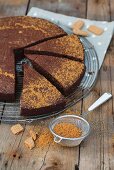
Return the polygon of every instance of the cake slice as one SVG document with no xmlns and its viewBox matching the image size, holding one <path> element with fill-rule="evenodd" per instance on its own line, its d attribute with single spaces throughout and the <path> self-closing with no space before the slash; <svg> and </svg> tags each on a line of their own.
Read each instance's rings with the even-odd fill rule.
<svg viewBox="0 0 114 170">
<path fill-rule="evenodd" d="M 2 101 L 11 102 L 15 100 L 15 61 L 12 50 L 11 48 L 7 48 L 5 44 L 2 41 L 2 46 L 0 46 L 0 101 Z M 10 55 L 10 59 L 9 57 Z"/>
<path fill-rule="evenodd" d="M 17 81 L 15 84 L 15 60 L 16 58 L 16 62 L 23 59 L 24 57 L 23 52 L 23 48 L 22 50 L 14 51 L 14 49 L 19 49 L 23 47 L 33 45 L 39 42 L 41 42 L 51 38 L 60 37 L 66 34 L 63 29 L 52 23 L 46 20 L 25 16 L 17 16 L 15 17 L 10 17 L 0 18 L 0 101 L 8 101 L 10 102 L 15 100 L 15 87 L 17 83 Z"/>
<path fill-rule="evenodd" d="M 24 65 L 24 72 L 23 85 L 23 89 L 20 102 L 21 104 L 21 115 L 28 116 L 33 115 L 31 116 L 38 115 L 49 114 L 53 112 L 58 111 L 64 108 L 65 104 L 65 100 L 64 98 L 58 90 L 44 77 L 33 69 L 27 65 Z"/>
<path fill-rule="evenodd" d="M 43 41 L 48 39 L 56 37 L 60 37 L 64 35 L 67 35 L 63 29 L 52 23 L 47 20 L 39 18 L 37 18 L 26 16 L 17 16 L 15 17 L 10 17 L 0 18 L 0 35 L 1 39 L 5 39 L 7 44 L 7 42 L 10 42 L 14 48 L 14 43 L 17 48 L 21 48 L 31 44 L 32 45 L 38 43 L 39 41 Z"/>
<path fill-rule="evenodd" d="M 58 91 L 59 89 L 63 95 L 67 96 L 71 94 L 76 88 L 80 83 L 84 75 L 85 71 L 85 67 L 83 63 L 76 61 L 75 61 L 68 59 L 51 56 L 41 55 L 37 55 L 35 56 L 31 55 L 27 55 L 27 57 L 32 63 L 35 69 L 48 79 L 53 85 L 57 87 Z"/>
<path fill-rule="evenodd" d="M 84 62 L 84 49 L 82 44 L 79 39 L 77 35 L 72 35 L 74 34 L 70 35 L 69 35 L 54 39 L 49 40 L 42 43 L 36 45 L 27 49 L 25 49 L 25 53 L 27 54 L 29 53 L 33 54 L 38 53 L 36 54 L 41 54 L 42 51 L 42 54 L 52 55 L 58 57 L 68 58 L 73 60 L 80 61 Z"/>
</svg>

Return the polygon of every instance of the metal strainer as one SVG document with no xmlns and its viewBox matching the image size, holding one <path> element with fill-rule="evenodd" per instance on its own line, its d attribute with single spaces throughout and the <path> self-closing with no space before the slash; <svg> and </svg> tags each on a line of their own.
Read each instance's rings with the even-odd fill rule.
<svg viewBox="0 0 114 170">
<path fill-rule="evenodd" d="M 50 123 L 49 128 L 51 132 L 54 136 L 54 141 L 57 143 L 62 144 L 60 145 L 71 147 L 79 145 L 82 141 L 84 139 L 89 135 L 90 131 L 90 126 L 88 122 L 83 118 L 79 116 L 73 115 L 63 115 L 65 116 L 61 116 L 55 119 Z M 64 123 L 62 122 L 74 124 L 79 128 L 82 130 L 82 134 L 81 137 L 75 138 L 68 138 L 60 136 L 54 132 L 54 129 L 55 125 L 59 124 L 60 123 Z M 82 116 L 84 116 L 88 114 L 88 113 L 96 108 L 105 102 L 113 96 L 109 93 L 104 93 L 96 102 L 91 105 L 88 109 L 88 110 L 89 111 L 85 113 L 82 113 Z"/>
<path fill-rule="evenodd" d="M 54 140 L 56 143 L 60 143 L 61 145 L 71 147 L 79 145 L 84 138 L 87 137 L 90 131 L 90 126 L 88 122 L 84 119 L 78 116 L 74 115 L 64 115 L 66 116 L 61 116 L 55 119 L 51 122 L 49 127 L 50 129 L 50 130 L 54 136 Z M 82 133 L 81 137 L 77 138 L 67 138 L 57 135 L 54 131 L 54 129 L 53 131 L 55 125 L 60 123 L 64 123 L 62 122 L 74 124 L 79 128 L 82 130 Z"/>
</svg>

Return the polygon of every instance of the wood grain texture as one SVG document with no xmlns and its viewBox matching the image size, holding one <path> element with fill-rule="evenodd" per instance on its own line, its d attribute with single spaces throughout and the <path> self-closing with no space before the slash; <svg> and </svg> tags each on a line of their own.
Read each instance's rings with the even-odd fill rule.
<svg viewBox="0 0 114 170">
<path fill-rule="evenodd" d="M 87 11 L 87 18 L 97 20 L 105 20 L 110 21 L 110 1 L 108 0 L 88 0 Z"/>
<path fill-rule="evenodd" d="M 86 11 L 86 0 L 69 0 L 71 1 L 67 0 L 46 0 L 48 1 L 42 0 L 31 0 L 31 2 L 29 8 L 34 7 L 32 6 L 37 7 L 47 10 L 54 12 L 60 13 L 73 16 L 80 17 L 84 17 L 85 19 Z"/>
<path fill-rule="evenodd" d="M 84 165 L 86 165 L 86 169 L 95 170 L 107 169 L 111 169 L 112 170 L 114 166 L 114 162 L 112 160 L 113 155 L 112 142 L 113 123 L 112 100 L 113 102 L 112 98 L 111 100 L 101 107 L 95 110 L 92 114 L 88 116 L 88 119 L 91 123 L 93 128 L 92 129 L 92 133 L 88 139 L 88 144 L 84 146 L 82 143 L 80 150 L 80 170 L 84 170 Z M 102 93 L 107 92 L 112 92 L 113 95 L 111 84 L 113 82 L 111 78 L 110 71 L 110 58 L 112 55 L 112 51 L 111 53 L 110 50 L 108 51 L 99 75 L 99 78 L 95 87 L 88 97 L 84 100 L 83 106 L 84 106 L 83 110 L 87 109 L 90 104 L 92 104 L 95 99 L 99 97 Z M 110 20 L 111 16 L 110 15 L 110 6 L 108 1 L 102 1 L 98 0 L 100 1 L 88 1 L 87 16 L 88 18 L 100 20 Z M 93 121 L 95 122 L 93 125 Z M 86 152 L 88 152 L 87 156 Z"/>
<path fill-rule="evenodd" d="M 7 16 L 16 16 L 25 15 L 27 7 L 28 1 L 29 0 L 9 0 L 3 1 L 5 0 L 0 0 L 0 17 Z"/>
<path fill-rule="evenodd" d="M 114 1 L 112 0 L 110 0 L 110 9 L 111 17 L 111 21 L 114 21 Z"/>
<path fill-rule="evenodd" d="M 90 136 L 78 147 L 70 148 L 62 147 L 58 145 L 55 147 L 51 145 L 43 150 L 36 148 L 31 151 L 24 146 L 24 140 L 28 137 L 30 128 L 37 129 L 37 127 L 40 123 L 48 125 L 51 119 L 43 121 L 37 121 L 36 123 L 29 125 L 28 123 L 27 125 L 23 124 L 25 131 L 18 136 L 14 136 L 10 131 L 11 125 L 5 124 L 1 121 L 0 128 L 0 169 L 6 169 L 29 170 L 33 169 L 34 170 L 83 170 L 87 169 L 90 170 L 104 170 L 108 169 L 113 170 L 114 166 L 114 160 L 113 162 L 114 152 L 114 141 L 112 141 L 113 123 L 114 117 L 113 112 L 114 114 L 114 100 L 112 99 L 107 103 L 90 114 L 87 118 L 93 127 Z M 31 0 L 30 3 L 29 9 L 33 6 L 46 9 L 52 11 L 69 15 L 73 15 L 75 16 L 99 20 L 114 20 L 114 9 L 113 0 L 88 0 L 88 5 L 86 4 L 86 0 L 70 0 L 72 1 L 64 0 L 50 0 L 46 1 L 42 0 Z M 114 55 L 114 39 L 113 39 L 100 72 L 98 80 L 96 85 L 90 94 L 81 102 L 80 102 L 70 109 L 74 111 L 78 109 L 79 110 L 87 111 L 88 106 L 94 102 L 103 92 L 108 91 L 114 93 Z M 11 0 L 3 1 L 5 0 L 0 0 L 0 16 L 20 15 L 24 15 L 27 9 L 28 0 L 19 0 L 15 1 Z M 6 104 L 4 111 L 4 116 L 9 109 Z M 16 108 L 10 108 L 10 111 L 14 111 Z M 0 109 L 2 110 L 4 106 L 1 106 Z"/>
</svg>

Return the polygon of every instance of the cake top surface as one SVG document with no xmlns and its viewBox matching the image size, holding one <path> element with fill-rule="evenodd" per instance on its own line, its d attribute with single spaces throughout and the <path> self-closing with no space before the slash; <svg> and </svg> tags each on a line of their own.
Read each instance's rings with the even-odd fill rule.
<svg viewBox="0 0 114 170">
<path fill-rule="evenodd" d="M 32 108 L 37 108 L 49 106 L 58 103 L 56 102 L 60 102 L 63 98 L 61 94 L 49 81 L 34 70 L 28 66 L 26 65 L 24 65 L 24 76 L 23 89 L 21 103 L 23 103 L 23 105 Z"/>
<path fill-rule="evenodd" d="M 49 40 L 45 42 L 38 44 L 35 46 L 29 48 L 30 51 L 31 49 L 34 53 L 35 50 L 40 51 L 45 51 L 61 54 L 65 55 L 72 56 L 72 57 L 74 60 L 78 59 L 82 61 L 84 61 L 84 49 L 82 44 L 79 39 L 77 35 L 72 34 L 70 35 L 65 36 L 58 38 Z"/>
<path fill-rule="evenodd" d="M 75 61 L 63 58 L 56 57 L 52 56 L 39 55 L 35 56 L 31 55 L 28 55 L 28 58 L 32 61 L 33 61 L 37 64 L 42 67 L 43 70 L 47 70 L 45 71 L 50 74 L 65 88 L 69 87 L 70 86 L 77 81 L 79 77 L 80 79 L 80 76 L 83 72 L 85 68 L 83 63 L 82 63 Z"/>
<path fill-rule="evenodd" d="M 51 22 L 50 22 L 47 20 L 33 17 L 27 16 L 14 16 L 12 17 L 8 17 L 0 18 L 0 27 L 1 31 L 3 26 L 3 30 L 4 29 L 19 28 L 21 27 L 25 28 L 29 28 L 38 29 L 39 27 L 45 29 L 56 28 L 62 32 L 63 33 L 64 31 L 59 27 Z M 55 29 L 54 31 L 56 31 Z"/>
<path fill-rule="evenodd" d="M 28 16 L 13 16 L 15 17 L 10 17 L 0 18 L 0 30 L 6 30 L 10 29 L 11 30 L 18 29 L 20 34 L 21 34 L 21 29 L 28 29 L 42 32 L 42 33 L 53 36 L 53 35 L 64 34 L 65 32 L 61 28 L 54 24 L 44 19 L 36 18 Z"/>
<path fill-rule="evenodd" d="M 61 36 L 65 34 L 66 36 L 66 34 L 63 29 L 52 23 L 44 19 L 30 17 L 28 16 L 13 16 L 15 17 L 10 17 L 0 18 L 0 35 L 1 39 L 0 41 L 4 41 L 5 43 L 9 44 L 10 47 L 15 48 L 21 48 L 25 46 L 40 40 L 44 40 L 43 39 L 52 37 Z"/>
</svg>

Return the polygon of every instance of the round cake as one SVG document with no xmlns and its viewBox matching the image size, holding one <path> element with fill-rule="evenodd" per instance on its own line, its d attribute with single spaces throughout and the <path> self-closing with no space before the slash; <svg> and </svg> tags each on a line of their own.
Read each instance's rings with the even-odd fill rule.
<svg viewBox="0 0 114 170">
<path fill-rule="evenodd" d="M 19 61 L 23 61 L 23 59 L 27 59 L 32 64 L 31 68 L 29 64 L 23 64 L 23 88 L 21 94 L 20 101 L 21 115 L 28 116 L 33 115 L 46 114 L 51 113 L 55 111 L 59 111 L 65 107 L 66 98 L 74 92 L 81 81 L 83 77 L 85 72 L 84 55 L 84 49 L 82 44 L 79 39 L 77 35 L 67 35 L 65 31 L 61 28 L 54 24 L 46 20 L 42 19 L 25 16 L 20 16 L 18 17 L 9 17 L 0 19 L 0 70 L 0 101 L 13 102 L 16 98 L 16 90 L 18 86 L 16 67 L 16 65 Z"/>
</svg>

